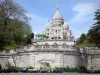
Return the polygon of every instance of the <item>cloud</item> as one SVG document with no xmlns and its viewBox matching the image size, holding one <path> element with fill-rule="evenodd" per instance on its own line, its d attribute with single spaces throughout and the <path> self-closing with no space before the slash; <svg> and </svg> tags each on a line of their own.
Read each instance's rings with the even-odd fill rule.
<svg viewBox="0 0 100 75">
<path fill-rule="evenodd" d="M 71 21 L 73 24 L 74 22 L 77 23 L 75 22 L 79 23 L 85 20 L 85 21 L 89 19 L 87 18 L 91 15 L 89 14 L 93 14 L 95 10 L 96 7 L 94 3 L 79 3 L 75 5 L 76 6 L 71 9 L 75 12 L 77 12 L 76 17 L 75 15 Z"/>
<path fill-rule="evenodd" d="M 76 11 L 76 15 L 72 17 L 72 18 L 69 22 L 69 24 L 73 27 L 71 27 L 74 33 L 75 38 L 79 37 L 81 33 L 86 33 L 93 23 L 93 21 L 94 13 L 96 9 L 96 5 L 93 3 L 77 3 L 72 9 L 75 13 Z"/>
<path fill-rule="evenodd" d="M 27 14 L 27 16 L 31 18 L 30 22 L 31 28 L 32 26 L 32 31 L 36 34 L 43 32 L 45 29 L 46 24 L 45 26 L 46 22 L 47 24 L 47 19 L 46 19 L 35 14 Z"/>
<path fill-rule="evenodd" d="M 76 4 L 74 8 L 73 9 L 73 10 L 78 12 L 79 14 L 86 15 L 93 12 L 95 9 L 95 4 L 93 3 L 80 3 Z"/>
</svg>

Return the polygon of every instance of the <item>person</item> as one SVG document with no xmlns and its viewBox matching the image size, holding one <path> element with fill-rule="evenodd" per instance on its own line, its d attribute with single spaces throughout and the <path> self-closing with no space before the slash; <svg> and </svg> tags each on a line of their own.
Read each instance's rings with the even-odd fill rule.
<svg viewBox="0 0 100 75">
<path fill-rule="evenodd" d="M 43 69 L 41 66 L 40 69 L 41 74 Z"/>
<path fill-rule="evenodd" d="M 0 70 L 2 70 L 2 67 L 0 63 Z"/>
<path fill-rule="evenodd" d="M 2 67 L 0 63 L 0 73 L 2 73 Z"/>
</svg>

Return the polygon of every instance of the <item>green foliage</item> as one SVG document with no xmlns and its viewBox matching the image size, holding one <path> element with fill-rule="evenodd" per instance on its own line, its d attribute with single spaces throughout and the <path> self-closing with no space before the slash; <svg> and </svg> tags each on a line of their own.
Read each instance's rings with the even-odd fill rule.
<svg viewBox="0 0 100 75">
<path fill-rule="evenodd" d="M 78 65 L 80 66 L 72 67 L 68 67 L 70 66 L 64 67 L 56 67 L 52 70 L 55 72 L 87 72 L 87 68 L 83 65 Z"/>
<path fill-rule="evenodd" d="M 88 38 L 87 34 L 82 33 L 80 37 L 78 38 L 76 42 L 77 46 L 82 48 L 85 47 L 95 45 L 92 43 L 90 44 L 88 40 Z"/>
<path fill-rule="evenodd" d="M 31 44 L 31 39 L 34 39 L 34 33 L 32 33 L 28 35 L 26 39 L 26 44 Z"/>
<path fill-rule="evenodd" d="M 97 31 L 100 29 L 100 26 L 94 26 L 89 30 L 88 34 L 89 38 L 88 37 L 89 41 L 89 42 L 97 44 L 95 45 L 98 46 L 100 45 L 100 32 Z M 98 28 L 99 28 L 99 29 L 98 30 Z"/>
<path fill-rule="evenodd" d="M 76 42 L 77 45 L 83 44 L 86 39 L 87 35 L 83 33 L 83 35 L 82 33 L 79 39 L 78 37 L 78 40 Z"/>
<path fill-rule="evenodd" d="M 4 50 L 11 50 L 11 49 L 15 50 L 16 48 L 16 46 L 12 45 L 5 45 L 3 46 Z"/>
<path fill-rule="evenodd" d="M 88 32 L 88 38 L 89 42 L 94 43 L 95 43 L 96 46 L 100 47 L 100 9 L 96 11 L 95 14 L 95 18 L 93 19 L 97 22 L 93 25 L 95 26 L 92 26 Z"/>
<path fill-rule="evenodd" d="M 63 68 L 61 68 L 57 67 L 52 70 L 55 72 L 59 72 L 57 73 L 62 72 L 63 72 Z"/>
<path fill-rule="evenodd" d="M 11 70 L 15 72 L 20 72 L 21 70 L 21 68 L 16 66 L 12 66 L 10 63 L 7 63 L 6 66 L 9 70 Z"/>
<path fill-rule="evenodd" d="M 12 0 L 0 0 L 0 50 L 2 50 L 6 49 L 6 50 L 10 49 L 14 49 L 17 47 L 14 45 L 22 45 L 29 44 L 30 42 L 30 38 L 31 40 L 30 36 L 31 32 L 31 28 L 28 22 L 29 19 L 28 18 L 25 14 L 25 10 Z M 27 36 L 27 38 L 25 37 L 23 36 Z"/>
<path fill-rule="evenodd" d="M 38 37 L 38 39 L 42 39 L 46 38 L 47 39 L 49 37 L 44 34 L 36 34 L 36 37 Z"/>
<path fill-rule="evenodd" d="M 34 67 L 30 66 L 29 65 L 28 69 L 34 69 Z"/>
<path fill-rule="evenodd" d="M 79 41 L 82 41 L 78 39 L 76 42 L 77 46 L 81 48 L 94 46 L 96 45 L 94 43 L 90 43 L 87 38 L 83 40 L 82 43 Z"/>
<path fill-rule="evenodd" d="M 79 65 L 78 68 L 79 68 L 79 72 L 87 72 L 87 68 L 83 65 Z"/>
</svg>

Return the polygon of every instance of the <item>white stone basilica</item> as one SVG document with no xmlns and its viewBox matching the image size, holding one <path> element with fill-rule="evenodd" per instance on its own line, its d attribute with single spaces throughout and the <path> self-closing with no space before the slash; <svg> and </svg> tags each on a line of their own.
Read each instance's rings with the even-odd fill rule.
<svg viewBox="0 0 100 75">
<path fill-rule="evenodd" d="M 48 37 L 49 35 L 49 39 L 52 40 L 74 40 L 74 38 L 73 38 L 71 30 L 69 30 L 69 27 L 66 21 L 67 20 L 63 20 L 65 19 L 63 18 L 59 11 L 59 8 L 57 8 L 56 12 L 53 17 L 51 24 L 49 20 L 46 26 L 45 33 Z"/>
<path fill-rule="evenodd" d="M 36 68 L 43 67 L 44 67 L 46 63 L 50 63 L 48 64 L 52 67 L 64 67 L 68 66 L 73 67 L 78 66 L 80 63 L 80 54 L 78 50 L 77 50 L 75 46 L 74 37 L 73 38 L 72 33 L 70 29 L 69 30 L 69 26 L 62 16 L 59 11 L 59 8 L 57 8 L 55 13 L 50 24 L 50 21 L 48 21 L 44 34 L 48 36 L 50 38 L 46 39 L 41 39 L 43 40 L 36 39 L 32 39 L 33 44 L 29 46 L 26 47 L 24 52 L 20 52 L 20 56 L 16 57 L 18 58 L 17 65 L 21 67 L 25 67 L 32 66 Z M 13 59 L 11 58 L 9 60 L 13 65 Z"/>
</svg>

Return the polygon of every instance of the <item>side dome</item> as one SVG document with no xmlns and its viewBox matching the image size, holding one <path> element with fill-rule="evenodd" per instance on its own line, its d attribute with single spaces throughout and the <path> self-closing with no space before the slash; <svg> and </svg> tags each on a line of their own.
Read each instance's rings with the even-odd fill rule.
<svg viewBox="0 0 100 75">
<path fill-rule="evenodd" d="M 63 27 L 69 29 L 69 27 L 66 21 L 65 21 L 63 25 Z"/>
<path fill-rule="evenodd" d="M 46 27 L 49 27 L 50 25 L 50 20 L 48 20 L 48 24 L 47 22 Z"/>
<path fill-rule="evenodd" d="M 53 20 L 63 20 L 63 18 L 59 11 L 59 9 L 58 7 L 54 15 L 53 16 Z"/>
</svg>

